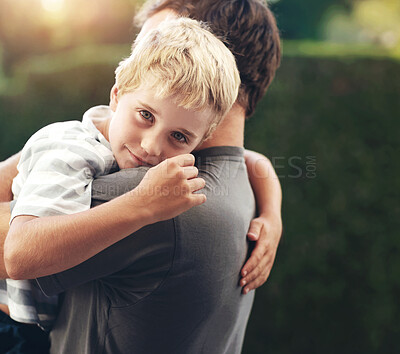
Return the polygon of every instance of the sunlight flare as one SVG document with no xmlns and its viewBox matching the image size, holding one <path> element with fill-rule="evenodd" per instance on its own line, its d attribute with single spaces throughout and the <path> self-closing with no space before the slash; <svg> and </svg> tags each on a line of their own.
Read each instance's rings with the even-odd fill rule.
<svg viewBox="0 0 400 354">
<path fill-rule="evenodd" d="M 64 0 L 41 0 L 42 7 L 47 11 L 50 12 L 54 13 L 62 11 L 64 6 Z"/>
</svg>

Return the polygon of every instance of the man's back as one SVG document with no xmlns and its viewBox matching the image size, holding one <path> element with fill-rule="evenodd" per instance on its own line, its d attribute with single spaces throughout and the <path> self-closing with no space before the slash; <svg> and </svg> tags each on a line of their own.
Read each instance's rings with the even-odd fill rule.
<svg viewBox="0 0 400 354">
<path fill-rule="evenodd" d="M 253 300 L 253 294 L 242 295 L 238 283 L 240 270 L 247 256 L 246 233 L 255 211 L 255 203 L 248 180 L 241 147 L 217 147 L 204 150 L 197 154 L 200 176 L 206 180 L 207 203 L 194 208 L 172 220 L 148 226 L 72 270 L 38 280 L 45 292 L 50 293 L 67 290 L 57 323 L 51 335 L 53 353 L 102 353 L 240 353 L 245 329 Z M 143 175 L 145 171 L 138 169 L 133 171 L 122 171 L 116 176 L 110 176 L 97 181 L 93 188 L 93 197 L 98 199 L 96 203 L 109 199 L 135 186 Z"/>
</svg>

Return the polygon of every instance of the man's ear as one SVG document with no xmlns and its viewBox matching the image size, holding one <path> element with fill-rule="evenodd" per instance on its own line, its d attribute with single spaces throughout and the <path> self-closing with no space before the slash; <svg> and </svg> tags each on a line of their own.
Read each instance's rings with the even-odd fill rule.
<svg viewBox="0 0 400 354">
<path fill-rule="evenodd" d="M 109 105 L 112 111 L 115 112 L 117 108 L 118 102 L 118 89 L 116 85 L 117 84 L 114 84 L 110 92 L 110 103 Z"/>
</svg>

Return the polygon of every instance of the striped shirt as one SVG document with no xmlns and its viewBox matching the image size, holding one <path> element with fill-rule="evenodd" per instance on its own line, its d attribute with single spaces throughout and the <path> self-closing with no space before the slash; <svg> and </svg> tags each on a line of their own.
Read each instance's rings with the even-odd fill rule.
<svg viewBox="0 0 400 354">
<path fill-rule="evenodd" d="M 89 115 L 85 114 L 82 122 L 76 121 L 57 123 L 52 124 L 41 129 L 30 138 L 23 149 L 18 167 L 18 174 L 13 182 L 12 189 L 16 202 L 11 214 L 11 221 L 15 216 L 28 215 L 39 217 L 70 214 L 89 210 L 91 202 L 91 185 L 94 178 L 107 174 L 118 167 L 115 160 L 109 143 L 89 119 Z M 48 297 L 41 292 L 34 281 L 25 280 L 19 281 L 9 279 L 0 281 L 0 303 L 8 304 L 10 311 L 10 316 L 18 322 L 39 324 L 42 328 L 49 328 L 56 316 L 57 304 L 57 297 Z"/>
</svg>

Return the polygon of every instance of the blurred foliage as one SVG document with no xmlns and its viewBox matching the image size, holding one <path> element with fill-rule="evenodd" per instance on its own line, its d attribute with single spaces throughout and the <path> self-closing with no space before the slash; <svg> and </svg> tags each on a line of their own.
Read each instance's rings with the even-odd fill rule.
<svg viewBox="0 0 400 354">
<path fill-rule="evenodd" d="M 400 161 L 400 124 L 397 118 L 400 111 L 400 63 L 394 60 L 350 59 L 330 59 L 293 57 L 285 59 L 274 83 L 246 128 L 246 146 L 269 156 L 275 164 L 283 189 L 283 217 L 284 231 L 275 266 L 267 285 L 258 290 L 246 338 L 244 353 L 277 353 L 282 354 L 305 353 L 400 353 L 399 333 L 400 259 L 398 232 L 400 228 Z"/>
<path fill-rule="evenodd" d="M 371 43 L 378 44 L 384 47 L 400 49 L 400 2 L 396 0 L 307 0 L 303 1 L 293 0 L 270 0 L 271 9 L 275 12 L 282 37 L 288 39 L 310 39 L 349 43 Z"/>
<path fill-rule="evenodd" d="M 367 43 L 343 43 L 324 41 L 302 40 L 283 40 L 283 55 L 285 58 L 289 56 L 323 57 L 338 58 L 363 58 L 367 57 L 372 58 L 383 58 L 400 59 L 400 50 L 396 48 L 378 47 L 375 45 Z"/>
<path fill-rule="evenodd" d="M 355 0 L 306 0 L 302 1 L 294 0 L 269 0 L 268 2 L 277 19 L 278 27 L 279 27 L 283 38 L 294 39 L 302 39 L 306 38 L 313 39 L 321 39 L 321 34 L 320 30 L 324 23 L 323 15 L 331 8 L 334 6 L 339 8 L 346 13 L 350 12 L 351 5 Z"/>
<path fill-rule="evenodd" d="M 338 6 L 331 7 L 324 15 L 324 38 L 331 41 L 353 43 L 361 42 L 362 43 L 375 43 L 388 48 L 397 48 L 400 52 L 400 2 L 397 0 L 360 0 L 354 2 L 350 12 L 346 12 Z"/>
<path fill-rule="evenodd" d="M 6 73 L 10 73 L 15 65 L 31 56 L 46 53 L 52 53 L 90 44 L 107 44 L 130 43 L 134 37 L 135 30 L 132 24 L 132 16 L 137 5 L 137 0 L 84 0 L 0 0 L 0 45 L 3 49 L 3 69 Z"/>
</svg>

